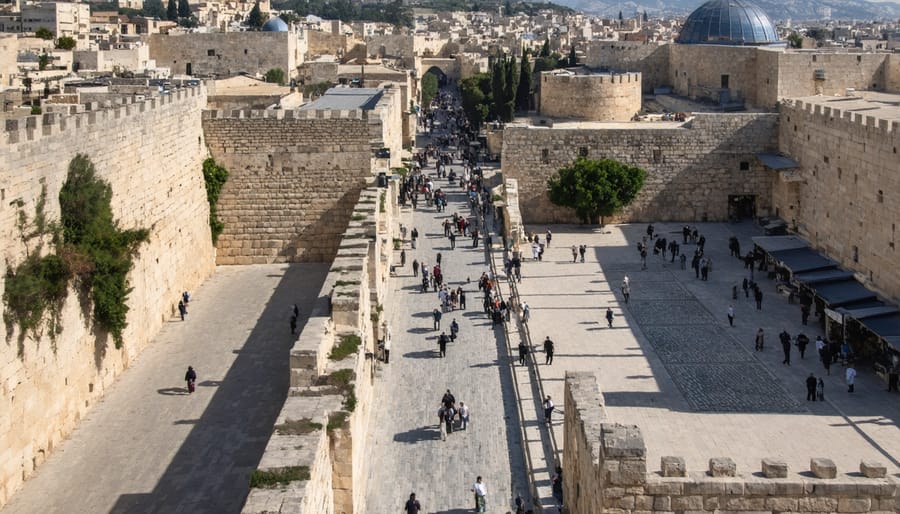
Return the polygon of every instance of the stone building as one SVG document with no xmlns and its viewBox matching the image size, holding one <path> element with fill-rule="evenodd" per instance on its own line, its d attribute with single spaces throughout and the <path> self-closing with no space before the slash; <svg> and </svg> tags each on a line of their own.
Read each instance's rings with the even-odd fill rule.
<svg viewBox="0 0 900 514">
<path fill-rule="evenodd" d="M 600 121 L 630 121 L 641 108 L 641 77 L 639 73 L 581 73 L 571 70 L 555 70 L 541 73 L 540 80 L 539 111 L 541 115 L 559 118 L 570 118 Z"/>
</svg>

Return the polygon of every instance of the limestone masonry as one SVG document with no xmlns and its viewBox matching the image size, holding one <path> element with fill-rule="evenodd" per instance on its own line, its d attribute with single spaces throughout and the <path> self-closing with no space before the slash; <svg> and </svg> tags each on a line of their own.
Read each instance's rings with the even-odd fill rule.
<svg viewBox="0 0 900 514">
<path fill-rule="evenodd" d="M 570 118 L 600 121 L 630 121 L 641 108 L 641 73 L 592 74 L 584 75 L 558 70 L 541 73 L 540 102 L 539 110 L 542 115 L 560 118 Z"/>
</svg>

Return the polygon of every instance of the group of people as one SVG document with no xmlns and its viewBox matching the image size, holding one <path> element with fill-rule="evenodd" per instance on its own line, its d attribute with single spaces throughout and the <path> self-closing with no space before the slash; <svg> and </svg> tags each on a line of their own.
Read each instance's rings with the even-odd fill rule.
<svg viewBox="0 0 900 514">
<path fill-rule="evenodd" d="M 458 418 L 458 425 L 461 430 L 467 430 L 470 413 L 469 408 L 464 402 L 460 402 L 459 407 L 456 406 L 456 399 L 448 388 L 442 397 L 440 406 L 438 410 L 439 424 L 442 440 L 446 440 L 446 436 L 454 431 L 455 422 Z"/>
</svg>

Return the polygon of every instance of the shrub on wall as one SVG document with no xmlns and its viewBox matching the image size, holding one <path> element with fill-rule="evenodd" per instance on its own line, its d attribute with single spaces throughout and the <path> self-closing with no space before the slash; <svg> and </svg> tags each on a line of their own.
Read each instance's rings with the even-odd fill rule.
<svg viewBox="0 0 900 514">
<path fill-rule="evenodd" d="M 221 190 L 227 180 L 229 175 L 227 170 L 217 164 L 213 158 L 207 158 L 203 163 L 203 172 L 210 211 L 209 220 L 211 231 L 212 242 L 215 246 L 218 237 L 224 228 L 224 224 L 218 219 L 217 212 L 217 204 Z"/>
</svg>

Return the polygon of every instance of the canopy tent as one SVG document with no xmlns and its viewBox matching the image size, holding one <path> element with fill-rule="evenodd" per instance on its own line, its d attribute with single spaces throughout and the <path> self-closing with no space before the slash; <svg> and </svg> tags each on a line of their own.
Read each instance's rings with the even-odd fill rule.
<svg viewBox="0 0 900 514">
<path fill-rule="evenodd" d="M 758 153 L 757 158 L 767 167 L 776 170 L 799 168 L 800 164 L 792 159 L 782 155 L 766 153 Z"/>
<path fill-rule="evenodd" d="M 838 263 L 807 247 L 805 248 L 799 248 L 768 252 L 775 260 L 780 261 L 782 265 L 794 274 L 799 273 L 837 268 Z"/>
<path fill-rule="evenodd" d="M 794 279 L 809 286 L 833 282 L 845 281 L 854 277 L 854 273 L 835 268 L 833 269 L 819 270 L 810 272 L 798 273 L 794 274 Z"/>
<path fill-rule="evenodd" d="M 877 300 L 877 295 L 854 280 L 846 280 L 846 281 L 822 284 L 814 287 L 815 292 L 829 307 L 834 308 L 846 305 L 869 300 Z"/>
<path fill-rule="evenodd" d="M 783 236 L 760 236 L 752 238 L 753 243 L 764 251 L 769 252 L 802 248 L 809 248 L 808 242 L 796 236 L 787 235 Z"/>
</svg>

